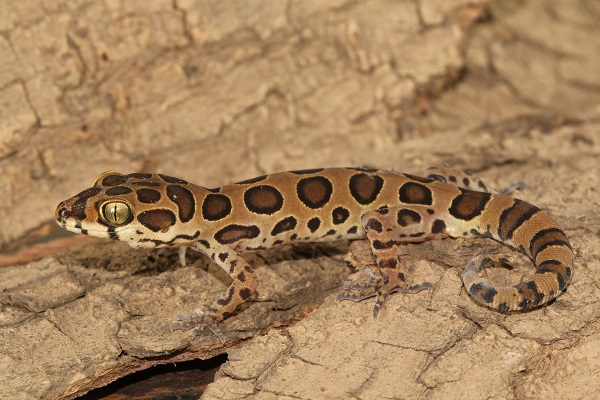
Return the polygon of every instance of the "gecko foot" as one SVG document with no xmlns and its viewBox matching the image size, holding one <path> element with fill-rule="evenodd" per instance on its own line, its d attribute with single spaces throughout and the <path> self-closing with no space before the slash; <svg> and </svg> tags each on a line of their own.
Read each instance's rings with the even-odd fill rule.
<svg viewBox="0 0 600 400">
<path fill-rule="evenodd" d="M 349 300 L 357 302 L 368 298 L 376 296 L 377 298 L 373 311 L 374 318 L 377 318 L 379 312 L 390 294 L 397 292 L 408 293 L 416 293 L 423 290 L 433 290 L 433 285 L 429 282 L 423 282 L 419 284 L 408 286 L 403 282 L 400 284 L 388 282 L 389 283 L 384 283 L 384 279 L 380 278 L 376 278 L 377 280 L 368 285 L 368 282 L 349 283 L 348 285 L 344 285 L 345 290 L 338 295 L 338 301 Z"/>
<path fill-rule="evenodd" d="M 500 192 L 501 194 L 506 195 L 512 195 L 514 192 L 523 190 L 527 188 L 527 184 L 523 181 L 517 181 L 511 184 L 511 185 Z"/>
<path fill-rule="evenodd" d="M 207 322 L 212 318 L 199 309 L 195 310 L 196 315 L 189 315 L 177 314 L 173 317 L 178 322 L 171 324 L 171 330 L 188 330 L 193 329 L 193 336 L 199 336 L 204 329 L 208 329 L 223 343 L 225 343 L 225 339 L 224 335 L 215 322 Z"/>
<path fill-rule="evenodd" d="M 374 275 L 370 268 L 365 268 L 364 273 L 368 280 L 359 282 L 349 281 L 344 281 L 343 286 L 344 290 L 349 291 L 360 291 L 365 290 L 374 285 L 377 285 L 377 282 L 383 278 Z M 351 280 L 354 275 L 351 276 Z"/>
<path fill-rule="evenodd" d="M 366 268 L 364 272 L 368 280 L 357 282 L 345 281 L 343 285 L 344 291 L 338 295 L 338 301 L 349 300 L 357 302 L 377 295 L 379 289 L 386 285 L 382 277 L 374 275 L 370 269 L 371 268 Z"/>
<path fill-rule="evenodd" d="M 379 312 L 390 294 L 398 292 L 403 293 L 410 293 L 412 294 L 417 293 L 423 290 L 433 290 L 433 284 L 427 281 L 424 282 L 406 287 L 407 286 L 396 286 L 392 287 L 389 283 L 385 285 L 377 291 L 377 299 L 373 311 L 373 317 L 377 318 Z"/>
</svg>

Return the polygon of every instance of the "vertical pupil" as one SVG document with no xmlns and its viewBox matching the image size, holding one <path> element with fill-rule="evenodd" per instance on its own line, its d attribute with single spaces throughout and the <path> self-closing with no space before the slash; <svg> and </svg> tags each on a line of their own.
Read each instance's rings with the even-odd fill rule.
<svg viewBox="0 0 600 400">
<path fill-rule="evenodd" d="M 116 223 L 117 220 L 117 205 L 114 205 L 113 208 L 113 218 Z"/>
</svg>

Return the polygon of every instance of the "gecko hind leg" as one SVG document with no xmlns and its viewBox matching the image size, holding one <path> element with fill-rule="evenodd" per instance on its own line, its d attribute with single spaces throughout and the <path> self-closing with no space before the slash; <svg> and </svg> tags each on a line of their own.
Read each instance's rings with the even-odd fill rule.
<svg viewBox="0 0 600 400">
<path fill-rule="evenodd" d="M 345 282 L 344 291 L 338 296 L 338 300 L 346 300 L 359 301 L 372 297 L 377 297 L 373 312 L 374 317 L 376 317 L 390 294 L 398 292 L 409 293 L 416 293 L 422 290 L 431 290 L 434 286 L 429 282 L 424 282 L 412 285 L 406 283 L 405 269 L 399 259 L 398 254 L 398 242 L 420 242 L 445 235 L 444 230 L 436 218 L 429 212 L 429 208 L 422 206 L 412 206 L 408 208 L 399 206 L 367 212 L 363 215 L 362 222 L 380 273 L 382 277 L 370 276 L 366 269 L 367 282 Z"/>
<path fill-rule="evenodd" d="M 373 274 L 370 269 L 366 269 L 367 281 L 359 282 L 344 282 L 344 291 L 338 295 L 338 301 L 349 300 L 357 302 L 372 297 L 377 297 L 373 312 L 374 319 L 378 317 L 379 312 L 390 294 L 395 293 L 416 293 L 422 290 L 433 290 L 433 285 L 428 281 L 413 285 L 407 285 L 403 278 L 401 279 L 398 274 L 395 278 L 388 278 L 378 277 Z"/>
</svg>

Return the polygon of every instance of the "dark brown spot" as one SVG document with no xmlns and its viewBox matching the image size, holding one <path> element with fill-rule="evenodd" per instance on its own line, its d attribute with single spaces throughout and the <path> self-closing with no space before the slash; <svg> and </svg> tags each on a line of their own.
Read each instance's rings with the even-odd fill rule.
<svg viewBox="0 0 600 400">
<path fill-rule="evenodd" d="M 168 241 L 164 241 L 156 239 L 151 239 L 147 238 L 139 239 L 140 242 L 151 242 L 156 244 L 157 246 L 162 245 L 169 245 L 167 246 L 173 245 L 173 243 L 179 239 L 183 239 L 187 241 L 193 241 L 200 236 L 200 232 L 198 229 L 193 235 L 179 234 L 173 237 Z M 140 231 L 136 231 L 140 236 L 144 234 Z"/>
<path fill-rule="evenodd" d="M 501 239 L 506 240 L 511 239 L 514 231 L 518 228 L 540 210 L 540 209 L 526 202 L 516 199 L 515 200 L 512 206 L 503 211 L 500 217 L 500 221 L 498 233 Z"/>
<path fill-rule="evenodd" d="M 156 190 L 143 188 L 137 190 L 136 193 L 138 200 L 143 203 L 147 203 L 150 204 L 158 202 L 160 200 L 161 196 L 160 192 Z"/>
<path fill-rule="evenodd" d="M 427 177 L 427 178 L 419 176 L 408 174 L 404 173 L 403 175 L 408 178 L 415 181 L 425 183 L 430 183 L 435 180 L 434 179 Z"/>
<path fill-rule="evenodd" d="M 423 184 L 412 182 L 407 182 L 400 187 L 399 192 L 399 201 L 406 204 L 414 204 L 433 205 L 433 196 L 431 190 Z"/>
<path fill-rule="evenodd" d="M 154 187 L 161 186 L 161 184 L 157 182 L 149 181 L 138 181 L 136 182 L 130 182 L 131 185 L 140 186 Z"/>
<path fill-rule="evenodd" d="M 396 259 L 381 259 L 383 260 L 379 260 L 378 263 L 379 268 L 384 269 L 393 269 L 397 268 L 398 263 Z"/>
<path fill-rule="evenodd" d="M 258 246 L 252 247 L 248 247 L 245 249 L 249 252 L 253 252 L 266 250 L 267 248 L 264 246 L 260 245 Z"/>
<path fill-rule="evenodd" d="M 218 257 L 221 262 L 225 262 L 229 255 L 227 254 L 229 253 L 220 253 L 218 256 Z"/>
<path fill-rule="evenodd" d="M 493 303 L 494 298 L 497 294 L 496 289 L 489 285 L 482 283 L 478 283 L 473 285 L 469 288 L 469 293 L 474 297 L 485 303 L 489 304 Z"/>
<path fill-rule="evenodd" d="M 428 173 L 427 178 L 434 180 L 439 181 L 446 183 L 447 183 L 447 179 L 445 176 L 438 174 L 429 174 Z M 406 174 L 405 175 L 406 177 Z"/>
<path fill-rule="evenodd" d="M 87 201 L 92 197 L 99 193 L 102 189 L 98 187 L 94 187 L 85 190 L 76 195 L 77 200 L 73 204 L 70 210 L 64 207 L 60 212 L 60 216 L 63 218 L 68 218 L 72 216 L 79 220 L 82 220 L 86 218 L 85 210 Z"/>
<path fill-rule="evenodd" d="M 87 201 L 89 198 L 94 196 L 99 193 L 102 189 L 97 187 L 93 187 L 85 190 L 79 193 L 75 196 L 73 197 L 77 197 L 80 200 Z"/>
<path fill-rule="evenodd" d="M 195 213 L 195 200 L 193 195 L 191 191 L 183 186 L 177 185 L 168 185 L 166 190 L 168 198 L 174 203 L 176 204 L 179 210 L 179 217 L 182 222 L 186 222 L 190 221 L 193 217 Z"/>
<path fill-rule="evenodd" d="M 117 233 L 115 232 L 114 227 L 110 226 L 109 226 L 107 230 L 109 235 L 109 238 L 115 240 L 119 240 L 119 237 Z"/>
<path fill-rule="evenodd" d="M 185 185 L 189 183 L 188 182 L 184 180 L 166 175 L 160 174 L 158 174 L 165 182 L 175 184 L 181 184 Z"/>
<path fill-rule="evenodd" d="M 231 244 L 244 239 L 252 239 L 258 237 L 260 234 L 260 230 L 257 226 L 253 225 L 247 226 L 243 225 L 231 224 L 222 229 L 217 232 L 214 236 L 217 241 L 222 244 Z"/>
<path fill-rule="evenodd" d="M 486 193 L 460 189 L 461 194 L 454 198 L 448 211 L 455 218 L 468 221 L 480 215 L 491 198 L 491 193 Z"/>
<path fill-rule="evenodd" d="M 439 219 L 435 220 L 434 223 L 433 222 L 431 230 L 433 234 L 444 233 L 445 233 L 446 229 L 446 225 L 444 221 Z"/>
<path fill-rule="evenodd" d="M 274 236 L 280 233 L 291 230 L 295 228 L 297 224 L 297 219 L 292 216 L 290 216 L 285 218 L 278 222 L 272 230 L 270 235 Z"/>
<path fill-rule="evenodd" d="M 523 295 L 523 300 L 516 306 L 523 310 L 536 307 L 542 302 L 545 296 L 543 293 L 541 293 L 535 282 L 531 281 L 518 285 L 518 292 Z"/>
<path fill-rule="evenodd" d="M 265 179 L 266 179 L 267 175 L 264 175 L 249 179 L 242 181 L 236 183 L 238 184 L 250 184 L 259 182 Z"/>
<path fill-rule="evenodd" d="M 251 289 L 247 288 L 244 288 L 239 291 L 239 296 L 244 300 L 246 300 L 250 298 L 252 294 L 252 293 Z"/>
<path fill-rule="evenodd" d="M 564 246 L 570 249 L 572 248 L 568 239 L 562 230 L 558 228 L 549 228 L 538 231 L 530 241 L 529 253 L 534 261 L 538 254 L 545 249 L 550 246 Z"/>
<path fill-rule="evenodd" d="M 349 210 L 343 207 L 338 207 L 333 210 L 332 215 L 333 223 L 337 225 L 343 223 L 349 218 L 350 214 Z"/>
<path fill-rule="evenodd" d="M 298 198 L 308 207 L 312 209 L 320 208 L 329 202 L 333 191 L 333 185 L 329 180 L 321 176 L 314 176 L 316 177 L 305 178 L 299 181 L 296 189 Z"/>
<path fill-rule="evenodd" d="M 229 273 L 232 274 L 235 270 L 237 266 L 238 262 L 238 260 L 234 259 L 230 261 L 229 266 Z"/>
<path fill-rule="evenodd" d="M 351 177 L 349 181 L 349 189 L 351 194 L 357 202 L 364 205 L 369 204 L 375 201 L 384 185 L 384 180 L 380 176 L 364 173 L 360 173 Z"/>
<path fill-rule="evenodd" d="M 128 177 L 123 175 L 117 174 L 112 174 L 103 178 L 103 179 L 101 183 L 103 186 L 115 186 L 123 184 L 127 182 L 128 178 Z"/>
<path fill-rule="evenodd" d="M 205 220 L 212 221 L 216 221 L 226 217 L 231 213 L 232 208 L 232 204 L 230 199 L 226 196 L 221 194 L 217 194 L 211 193 L 206 196 L 201 207 L 202 211 L 202 215 Z"/>
<path fill-rule="evenodd" d="M 390 241 L 383 242 L 379 240 L 373 240 L 371 243 L 372 247 L 376 250 L 381 250 L 388 249 L 392 248 L 395 244 L 396 243 L 392 240 L 388 240 Z"/>
<path fill-rule="evenodd" d="M 221 306 L 225 306 L 231 303 L 233 297 L 234 291 L 234 287 L 232 286 L 228 288 L 227 295 L 225 298 L 220 298 L 215 302 Z"/>
<path fill-rule="evenodd" d="M 143 225 L 154 232 L 159 232 L 159 231 L 164 233 L 168 231 L 170 227 L 176 223 L 176 218 L 173 212 L 169 210 L 165 209 L 157 209 L 141 212 L 137 217 L 138 221 Z"/>
<path fill-rule="evenodd" d="M 354 227 L 349 228 L 347 232 L 349 234 L 356 234 L 358 230 L 358 227 L 356 226 L 352 226 Z"/>
<path fill-rule="evenodd" d="M 106 190 L 105 194 L 109 196 L 115 196 L 127 194 L 131 193 L 133 191 L 131 188 L 122 186 L 117 186 Z"/>
<path fill-rule="evenodd" d="M 379 170 L 372 168 L 365 167 L 359 166 L 361 167 L 351 167 L 346 169 L 353 170 L 363 172 L 373 173 L 374 172 L 378 172 Z"/>
<path fill-rule="evenodd" d="M 547 260 L 540 263 L 537 268 L 536 274 L 540 274 L 551 273 L 555 274 L 560 291 L 565 290 L 567 284 L 571 278 L 571 268 L 559 261 L 555 260 Z"/>
<path fill-rule="evenodd" d="M 470 185 L 470 181 L 469 178 L 465 177 L 463 179 L 463 185 L 467 187 Z"/>
<path fill-rule="evenodd" d="M 278 211 L 283 207 L 283 196 L 276 188 L 266 185 L 259 185 L 248 189 L 244 194 L 244 203 L 247 209 L 252 212 L 258 214 L 273 214 Z"/>
<path fill-rule="evenodd" d="M 130 173 L 132 174 L 128 174 L 127 177 L 138 179 L 148 179 L 152 178 L 152 174 L 148 173 Z"/>
<path fill-rule="evenodd" d="M 320 172 L 324 170 L 324 168 L 317 168 L 313 169 L 308 169 L 291 171 L 289 172 L 298 175 L 300 175 L 311 174 Z"/>
<path fill-rule="evenodd" d="M 318 217 L 314 217 L 307 222 L 307 226 L 312 233 L 314 233 L 320 226 L 321 222 L 319 218 Z"/>
<path fill-rule="evenodd" d="M 404 208 L 397 211 L 397 224 L 403 227 L 406 227 L 410 225 L 417 224 L 421 222 L 421 215 L 417 212 L 410 209 Z"/>
<path fill-rule="evenodd" d="M 241 282 L 245 282 L 246 278 L 246 275 L 244 271 L 241 271 L 237 276 L 237 280 L 239 280 Z"/>
<path fill-rule="evenodd" d="M 378 219 L 369 219 L 365 225 L 365 229 L 366 231 L 373 230 L 378 233 L 380 233 L 383 231 L 383 227 L 380 221 L 376 220 Z"/>
</svg>

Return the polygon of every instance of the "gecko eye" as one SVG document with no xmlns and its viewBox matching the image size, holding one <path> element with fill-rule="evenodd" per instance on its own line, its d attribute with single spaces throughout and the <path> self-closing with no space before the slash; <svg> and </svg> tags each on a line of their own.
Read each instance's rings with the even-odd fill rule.
<svg viewBox="0 0 600 400">
<path fill-rule="evenodd" d="M 132 213 L 130 207 L 126 203 L 118 201 L 113 201 L 105 203 L 100 207 L 103 219 L 110 225 L 116 227 L 129 223 L 132 219 Z"/>
</svg>

